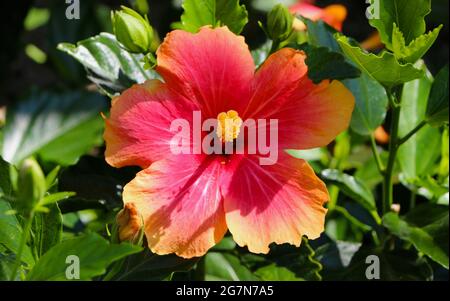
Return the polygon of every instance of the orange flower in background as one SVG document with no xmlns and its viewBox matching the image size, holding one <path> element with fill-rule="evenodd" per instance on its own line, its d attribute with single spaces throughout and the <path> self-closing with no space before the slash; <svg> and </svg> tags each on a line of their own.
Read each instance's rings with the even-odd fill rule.
<svg viewBox="0 0 450 301">
<path fill-rule="evenodd" d="M 203 27 L 197 34 L 176 30 L 169 33 L 157 52 L 157 71 L 165 81 L 152 80 L 140 85 L 135 85 L 113 100 L 110 116 L 105 122 L 106 161 L 114 167 L 137 165 L 144 169 L 124 188 L 123 199 L 126 207 L 132 204 L 143 218 L 145 233 L 150 250 L 160 255 L 173 253 L 186 258 L 201 256 L 222 239 L 229 229 L 238 246 L 246 246 L 253 253 L 268 253 L 270 243 L 289 243 L 299 247 L 303 234 L 314 240 L 323 232 L 326 209 L 322 206 L 329 199 L 326 187 L 304 160 L 294 158 L 285 153 L 284 149 L 309 149 L 326 145 L 348 126 L 354 106 L 354 96 L 338 81 L 324 81 L 316 86 L 308 79 L 304 52 L 285 48 L 271 55 L 255 74 L 255 64 L 243 37 L 235 35 L 226 27 L 217 28 Z M 182 119 L 193 125 L 193 111 L 201 111 L 202 118 L 216 119 L 219 126 L 228 118 L 233 120 L 233 130 L 215 133 L 227 142 L 239 137 L 242 120 L 278 119 L 278 161 L 272 165 L 259 165 L 260 154 L 175 154 L 170 150 L 174 133 L 170 131 L 171 122 L 176 119 Z M 194 144 L 193 135 L 188 133 L 185 138 Z"/>
<path fill-rule="evenodd" d="M 342 31 L 343 22 L 344 22 L 347 16 L 347 10 L 345 6 L 337 4 L 330 5 L 324 8 L 318 7 L 308 2 L 304 1 L 300 1 L 294 5 L 289 8 L 293 14 L 300 15 L 313 21 L 322 20 L 326 23 L 334 28 L 339 31 Z M 294 23 L 294 28 L 300 31 L 305 30 L 306 27 L 304 23 L 297 18 Z"/>
</svg>

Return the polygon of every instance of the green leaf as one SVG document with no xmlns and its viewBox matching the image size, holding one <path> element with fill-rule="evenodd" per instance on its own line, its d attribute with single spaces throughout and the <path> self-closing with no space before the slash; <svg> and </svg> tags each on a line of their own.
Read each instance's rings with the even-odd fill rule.
<svg viewBox="0 0 450 301">
<path fill-rule="evenodd" d="M 380 83 L 387 88 L 391 88 L 410 81 L 419 78 L 423 75 L 423 71 L 415 68 L 412 64 L 400 64 L 397 60 L 394 55 L 388 52 L 385 52 L 380 55 L 364 52 L 361 48 L 350 44 L 348 38 L 344 36 L 338 36 L 337 40 L 347 58 L 354 62 L 363 72 L 365 72 Z"/>
<path fill-rule="evenodd" d="M 167 279 L 173 272 L 182 272 L 190 270 L 197 262 L 199 258 L 185 259 L 177 256 L 173 254 L 160 256 L 152 253 L 147 249 L 144 251 L 126 258 L 124 266 L 114 280 L 127 281 L 154 281 Z"/>
<path fill-rule="evenodd" d="M 6 281 L 10 280 L 10 276 L 12 273 L 15 263 L 15 255 L 13 254 L 2 254 L 4 253 L 0 245 L 0 281 Z M 13 280 L 20 280 L 19 275 L 17 275 L 16 279 Z"/>
<path fill-rule="evenodd" d="M 321 20 L 315 21 L 301 17 L 302 21 L 307 25 L 308 41 L 311 45 L 318 47 L 326 47 L 334 52 L 341 52 L 339 45 L 334 37 L 337 32 L 336 30 Z"/>
<path fill-rule="evenodd" d="M 135 83 L 142 83 L 149 79 L 159 77 L 154 70 L 144 70 L 142 61 L 143 55 L 132 54 L 121 48 L 114 36 L 108 33 L 100 33 L 99 35 L 80 41 L 76 45 L 68 43 L 62 43 L 58 45 L 58 49 L 65 52 L 73 57 L 83 65 L 87 70 L 88 78 L 104 91 L 107 95 L 111 96 L 126 89 Z"/>
<path fill-rule="evenodd" d="M 403 62 L 410 63 L 414 63 L 423 57 L 428 51 L 434 43 L 438 37 L 439 33 L 443 26 L 441 25 L 428 33 L 420 36 L 414 40 L 407 46 L 402 32 L 398 28 L 394 23 L 394 30 L 392 39 L 393 47 L 393 51 L 398 61 Z"/>
<path fill-rule="evenodd" d="M 209 252 L 205 258 L 205 264 L 206 280 L 237 281 L 241 281 L 258 280 L 258 278 L 252 274 L 252 272 L 240 262 L 239 258 L 231 254 L 214 252 Z"/>
<path fill-rule="evenodd" d="M 47 213 L 39 213 L 34 217 L 32 232 L 33 230 L 33 245 L 35 249 L 36 254 L 38 258 L 42 257 L 46 252 L 61 241 L 62 229 L 62 215 L 60 210 L 56 203 L 51 205 L 52 206 L 48 206 L 49 212 Z"/>
<path fill-rule="evenodd" d="M 315 252 L 311 247 L 307 239 L 303 238 L 300 247 L 296 247 L 288 244 L 279 245 L 271 244 L 269 254 L 264 256 L 252 254 L 243 254 L 240 256 L 241 262 L 247 266 L 252 271 L 263 277 L 269 277 L 267 278 L 262 278 L 262 280 L 276 280 L 272 279 L 277 272 L 282 277 L 288 277 L 285 268 L 295 275 L 296 280 L 318 281 L 322 279 L 320 273 L 322 266 L 315 256 Z M 276 266 L 278 271 L 274 271 L 269 275 L 267 270 L 262 270 L 264 273 L 261 275 L 261 269 L 268 266 L 272 266 Z M 270 267 L 266 269 L 271 269 Z"/>
<path fill-rule="evenodd" d="M 307 55 L 305 62 L 308 67 L 308 77 L 316 84 L 317 84 L 326 79 L 333 80 L 340 80 L 359 77 L 361 75 L 361 71 L 346 61 L 344 57 L 341 53 L 331 51 L 326 47 L 318 47 L 307 44 L 303 44 L 296 48 L 298 48 L 304 51 Z"/>
<path fill-rule="evenodd" d="M 366 272 L 372 261 L 366 262 L 369 256 L 377 256 L 380 264 L 379 268 L 380 274 L 380 280 L 385 281 L 416 281 L 433 280 L 433 271 L 426 258 L 418 256 L 417 252 L 414 250 L 387 250 L 367 245 L 363 245 L 354 255 L 348 267 L 340 273 L 339 278 L 340 280 L 349 281 L 374 281 L 367 279 Z"/>
<path fill-rule="evenodd" d="M 300 281 L 304 279 L 298 278 L 295 274 L 295 273 L 284 267 L 280 267 L 275 264 L 270 264 L 270 265 L 260 268 L 259 269 L 255 271 L 255 275 L 258 276 L 261 280 L 266 281 Z"/>
<path fill-rule="evenodd" d="M 7 202 L 1 199 L 0 200 L 0 247 L 4 247 L 8 250 L 13 253 L 17 253 L 19 248 L 19 244 L 22 236 L 23 231 L 21 226 L 16 216 L 8 213 L 12 210 L 11 205 Z M 22 256 L 22 261 L 28 265 L 28 266 L 32 266 L 34 263 L 34 259 L 31 250 L 28 246 L 25 246 Z"/>
<path fill-rule="evenodd" d="M 446 268 L 449 269 L 449 214 L 447 206 L 427 204 L 417 207 L 403 218 L 392 212 L 387 214 L 383 218 L 383 225 L 389 229 L 394 234 L 400 238 L 413 244 L 417 250 L 423 253 Z"/>
<path fill-rule="evenodd" d="M 352 116 L 351 125 L 351 129 L 357 133 L 364 136 L 372 134 L 375 129 L 383 123 L 385 118 L 388 104 L 388 98 L 385 89 L 379 83 L 369 76 L 366 72 L 362 72 L 361 76 L 356 79 L 347 80 L 343 81 L 344 85 L 351 91 L 355 98 L 355 108 Z"/>
<path fill-rule="evenodd" d="M 66 275 L 66 270 L 70 263 L 66 263 L 66 258 L 71 255 L 75 255 L 79 258 L 80 270 L 80 280 L 89 280 L 96 276 L 102 275 L 111 263 L 126 256 L 139 252 L 142 248 L 126 243 L 118 245 L 111 244 L 99 235 L 94 233 L 90 233 L 73 239 L 69 239 L 53 247 L 43 256 L 39 260 L 27 276 L 27 280 L 50 280 L 54 281 L 59 280 L 67 280 Z"/>
<path fill-rule="evenodd" d="M 257 68 L 263 64 L 268 57 L 271 49 L 271 43 L 269 42 L 267 42 L 260 47 L 256 49 L 251 51 L 252 56 L 256 67 Z"/>
<path fill-rule="evenodd" d="M 46 180 L 45 178 L 47 190 L 48 191 L 57 183 L 58 177 L 61 168 L 59 165 L 54 168 L 46 175 Z"/>
<path fill-rule="evenodd" d="M 7 121 L 4 130 L 4 135 L 2 155 L 5 160 L 13 164 L 18 164 L 24 159 L 32 155 L 40 155 L 42 159 L 64 165 L 74 164 L 79 157 L 93 147 L 102 143 L 102 134 L 104 123 L 100 115 L 101 111 L 107 108 L 105 98 L 97 94 L 82 92 L 67 92 L 62 94 L 50 92 L 35 92 L 27 98 L 9 107 L 6 116 Z"/>
<path fill-rule="evenodd" d="M 355 253 L 358 251 L 362 244 L 358 242 L 346 241 L 338 241 L 327 242 L 316 249 L 316 258 L 320 261 L 324 268 L 322 272 L 323 280 L 333 280 L 340 279 L 339 273 L 343 269 L 349 265 Z"/>
<path fill-rule="evenodd" d="M 366 184 L 369 189 L 373 189 L 379 184 L 383 181 L 383 177 L 379 172 L 374 156 L 371 156 L 368 161 L 364 162 L 357 170 L 354 176 Z M 381 159 L 383 163 L 387 163 L 388 154 L 387 150 L 380 153 Z"/>
<path fill-rule="evenodd" d="M 59 192 L 57 193 L 51 194 L 46 196 L 41 200 L 40 205 L 44 206 L 47 205 L 52 204 L 57 202 L 68 198 L 77 194 L 73 192 Z"/>
<path fill-rule="evenodd" d="M 181 21 L 182 29 L 195 33 L 203 26 L 210 25 L 214 27 L 221 26 L 226 26 L 233 32 L 239 35 L 248 21 L 248 13 L 244 5 L 240 5 L 238 0 L 184 0 L 182 6 L 184 11 L 181 17 Z"/>
<path fill-rule="evenodd" d="M 328 159 L 328 153 L 326 149 L 327 148 L 313 148 L 315 149 L 302 150 L 286 149 L 285 151 L 290 155 L 294 157 L 299 159 L 303 159 L 307 161 L 317 161 L 326 162 Z"/>
<path fill-rule="evenodd" d="M 315 256 L 315 252 L 305 237 L 303 237 L 301 244 L 299 248 L 288 244 L 280 245 L 273 245 L 269 254 L 268 255 L 268 259 L 276 264 L 277 266 L 286 268 L 293 272 L 297 278 L 309 281 L 318 281 L 322 279 L 320 272 L 322 270 L 322 266 Z"/>
<path fill-rule="evenodd" d="M 430 97 L 428 103 L 426 112 L 426 116 L 427 122 L 433 126 L 437 127 L 449 122 L 449 68 L 448 63 L 437 75 L 431 89 Z"/>
<path fill-rule="evenodd" d="M 229 251 L 235 249 L 236 245 L 236 244 L 232 238 L 233 237 L 224 237 L 219 243 L 212 248 L 213 251 Z"/>
<path fill-rule="evenodd" d="M 406 181 L 413 181 L 414 179 L 426 176 L 432 171 L 434 165 L 440 154 L 441 133 L 438 130 L 427 125 L 413 136 L 399 148 L 398 155 L 398 162 Z M 425 114 L 432 81 L 431 75 L 427 71 L 423 78 L 404 84 L 401 103 L 401 112 L 399 126 L 399 136 L 402 137 L 406 135 L 425 119 Z M 423 62 L 418 62 L 417 66 L 425 69 Z"/>
<path fill-rule="evenodd" d="M 10 177 L 10 166 L 0 155 L 0 197 L 3 195 L 10 195 L 12 191 L 12 185 Z"/>
<path fill-rule="evenodd" d="M 415 39 L 425 33 L 426 28 L 425 17 L 427 15 L 431 12 L 431 0 L 416 0 L 412 1 L 408 0 L 379 0 L 380 12 L 379 18 L 374 18 L 369 21 L 372 26 L 376 28 L 380 34 L 381 39 L 388 49 L 392 49 L 392 36 L 394 23 L 396 23 L 400 31 L 404 36 L 406 44 L 410 43 Z"/>
<path fill-rule="evenodd" d="M 322 171 L 321 175 L 328 183 L 333 184 L 339 187 L 343 193 L 357 202 L 366 209 L 370 211 L 376 211 L 376 204 L 372 193 L 369 188 L 367 188 L 363 182 L 354 177 L 344 173 L 338 170 L 332 169 L 327 169 Z"/>
</svg>

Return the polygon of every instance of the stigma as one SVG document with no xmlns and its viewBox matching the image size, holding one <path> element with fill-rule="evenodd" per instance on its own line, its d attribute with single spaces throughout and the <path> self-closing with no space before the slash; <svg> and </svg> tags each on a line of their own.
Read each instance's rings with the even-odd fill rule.
<svg viewBox="0 0 450 301">
<path fill-rule="evenodd" d="M 228 110 L 230 111 L 218 113 L 217 119 L 218 123 L 217 128 L 217 136 L 224 142 L 231 142 L 238 137 L 240 132 L 241 126 L 243 122 L 236 110 Z"/>
</svg>

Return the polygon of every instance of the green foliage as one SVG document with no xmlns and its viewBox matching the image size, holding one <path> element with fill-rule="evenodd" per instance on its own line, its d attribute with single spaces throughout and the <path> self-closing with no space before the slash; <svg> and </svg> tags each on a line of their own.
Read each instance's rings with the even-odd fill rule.
<svg viewBox="0 0 450 301">
<path fill-rule="evenodd" d="M 37 258 L 41 257 L 50 249 L 61 241 L 63 228 L 62 221 L 62 215 L 60 210 L 57 204 L 53 204 L 47 207 L 49 212 L 35 214 L 36 215 L 33 222 L 32 231 L 33 235 L 32 236 L 33 245 L 35 249 L 35 253 Z"/>
<path fill-rule="evenodd" d="M 121 47 L 114 36 L 108 33 L 101 33 L 98 35 L 78 42 L 76 45 L 68 43 L 62 43 L 58 45 L 58 49 L 65 52 L 73 57 L 83 65 L 87 70 L 88 78 L 98 86 L 103 92 L 112 97 L 115 93 L 120 92 L 135 83 L 143 83 L 145 80 L 157 77 L 156 73 L 152 70 L 145 70 L 141 63 L 142 55 L 136 54 L 131 54 Z"/>
<path fill-rule="evenodd" d="M 255 275 L 261 279 L 261 280 L 268 281 L 300 281 L 303 279 L 296 277 L 295 273 L 288 269 L 284 267 L 280 267 L 275 264 L 270 264 L 270 265 L 260 268 L 256 270 Z"/>
<path fill-rule="evenodd" d="M 23 230 L 21 225 L 18 219 L 12 212 L 12 208 L 10 204 L 5 199 L 0 198 L 0 247 L 6 248 L 7 252 L 17 253 L 19 249 L 20 245 L 20 238 L 23 234 Z M 25 247 L 24 252 L 23 250 L 22 260 L 26 265 L 31 266 L 34 264 L 34 258 L 31 250 L 29 247 Z"/>
<path fill-rule="evenodd" d="M 119 273 L 112 279 L 120 281 L 126 281 L 141 280 L 149 281 L 164 280 L 169 278 L 175 272 L 182 272 L 190 270 L 197 263 L 198 258 L 189 259 L 189 260 L 181 258 L 173 254 L 169 255 L 159 256 L 150 252 L 147 248 L 146 250 L 128 257 L 123 263 Z"/>
<path fill-rule="evenodd" d="M 364 207 L 371 212 L 376 211 L 376 206 L 374 198 L 372 193 L 369 188 L 367 188 L 365 184 L 354 177 L 343 173 L 337 170 L 326 169 L 322 171 L 321 175 L 326 181 L 335 185 L 339 187 L 341 191 Z"/>
<path fill-rule="evenodd" d="M 416 69 L 411 63 L 403 64 L 399 63 L 393 54 L 384 51 L 381 55 L 377 55 L 365 52 L 360 48 L 356 46 L 352 46 L 349 41 L 345 36 L 338 36 L 337 40 L 347 58 L 354 62 L 361 70 L 365 72 L 384 86 L 388 88 L 392 88 L 399 85 L 421 77 L 423 74 L 422 70 Z"/>
<path fill-rule="evenodd" d="M 92 233 L 72 239 L 68 239 L 53 247 L 43 256 L 38 261 L 27 276 L 27 280 L 67 280 L 66 271 L 68 264 L 65 259 L 72 254 L 79 258 L 80 270 L 80 280 L 89 280 L 96 276 L 99 276 L 105 273 L 108 266 L 115 261 L 132 254 L 139 252 L 141 248 L 125 243 L 118 245 L 111 244 L 96 233 Z"/>
<path fill-rule="evenodd" d="M 248 13 L 244 5 L 240 5 L 238 0 L 184 0 L 183 5 L 182 4 L 184 11 L 181 17 L 181 29 L 191 32 L 196 32 L 203 26 L 210 25 L 213 27 L 226 26 L 233 32 L 237 34 L 241 32 L 248 21 Z"/>
<path fill-rule="evenodd" d="M 251 51 L 251 52 L 255 65 L 257 68 L 264 63 L 264 61 L 268 58 L 271 48 L 271 43 L 267 42 L 265 44 L 260 47 L 256 49 Z"/>
<path fill-rule="evenodd" d="M 359 73 L 359 77 L 354 70 L 354 66 L 350 65 L 351 59 L 344 62 L 342 57 L 337 55 L 343 53 L 334 36 L 337 31 L 322 21 L 318 21 L 314 22 L 305 18 L 301 19 L 307 24 L 308 38 L 309 44 L 318 47 L 323 50 L 321 54 L 311 51 L 314 56 L 318 59 L 316 64 L 312 64 L 306 63 L 310 66 L 309 73 L 311 79 L 311 73 L 317 73 L 316 68 L 331 72 L 335 71 L 341 74 L 347 74 L 347 76 L 339 76 L 334 79 L 354 78 L 342 81 L 351 92 L 355 98 L 355 109 L 352 116 L 351 129 L 361 135 L 368 135 L 374 131 L 384 120 L 386 114 L 388 99 L 385 91 L 381 85 L 364 71 Z M 328 58 L 333 58 L 332 63 L 326 60 L 328 54 Z M 329 48 L 327 54 L 323 47 Z M 329 78 L 335 78 L 329 75 Z M 322 58 L 323 54 L 326 57 Z"/>
<path fill-rule="evenodd" d="M 433 169 L 440 152 L 440 148 L 441 136 L 439 130 L 427 125 L 401 146 L 398 152 L 398 161 L 406 181 L 411 180 L 428 175 Z M 402 103 L 399 126 L 399 135 L 403 136 L 407 134 L 417 126 L 420 122 L 424 120 L 425 116 L 428 99 L 432 83 L 431 75 L 427 72 L 422 78 L 408 83 L 404 85 L 402 97 Z M 423 63 L 418 64 L 424 68 Z"/>
<path fill-rule="evenodd" d="M 421 35 L 416 39 L 412 41 L 409 45 L 406 45 L 405 38 L 403 34 L 398 27 L 394 23 L 394 28 L 392 40 L 393 47 L 393 51 L 398 61 L 408 63 L 414 63 L 425 55 L 426 53 L 434 43 L 436 40 L 442 27 L 442 25 L 427 34 Z"/>
<path fill-rule="evenodd" d="M 322 266 L 315 256 L 315 252 L 311 247 L 307 239 L 303 238 L 299 248 L 287 244 L 281 245 L 271 245 L 269 254 L 264 258 L 263 256 L 251 254 L 241 255 L 241 262 L 253 272 L 262 280 L 269 281 L 274 279 L 275 275 L 279 274 L 283 277 L 288 277 L 294 280 L 301 280 L 316 281 L 321 280 L 320 271 L 322 270 Z"/>
<path fill-rule="evenodd" d="M 426 27 L 425 16 L 429 14 L 431 10 L 431 0 L 417 0 L 413 1 L 405 0 L 379 0 L 380 10 L 380 14 L 379 18 L 374 18 L 369 21 L 370 24 L 377 29 L 380 34 L 382 42 L 386 45 L 388 49 L 393 49 L 392 44 L 392 37 L 394 29 L 394 22 L 398 27 L 399 31 L 403 34 L 405 41 L 407 45 L 420 36 L 425 33 Z"/>
<path fill-rule="evenodd" d="M 7 195 L 11 194 L 12 188 L 12 184 L 10 178 L 10 166 L 0 155 L 0 197 L 3 195 Z"/>
<path fill-rule="evenodd" d="M 308 41 L 311 45 L 319 47 L 326 47 L 330 49 L 330 51 L 337 52 L 341 52 L 339 45 L 335 39 L 333 35 L 337 33 L 337 31 L 321 20 L 315 21 L 310 20 L 302 17 L 303 22 L 307 25 Z"/>
<path fill-rule="evenodd" d="M 438 205 L 427 204 L 418 207 L 411 211 L 403 218 L 400 217 L 394 213 L 388 213 L 383 218 L 383 225 L 389 229 L 392 233 L 402 239 L 411 243 L 421 252 L 448 269 L 449 265 L 449 218 L 448 207 Z"/>
<path fill-rule="evenodd" d="M 378 126 L 380 126 L 384 121 L 388 105 L 388 98 L 386 92 L 382 86 L 365 72 L 362 72 L 361 76 L 357 79 L 345 80 L 343 83 L 352 93 L 355 98 L 355 109 L 352 116 L 351 125 L 352 130 L 361 135 L 367 136 L 374 132 Z"/>
<path fill-rule="evenodd" d="M 316 84 L 317 84 L 326 79 L 333 80 L 340 80 L 359 77 L 362 73 L 355 67 L 346 61 L 343 55 L 339 53 L 330 51 L 328 47 L 317 47 L 307 44 L 299 45 L 299 49 L 304 50 L 307 56 L 305 62 L 308 67 L 308 77 Z"/>
<path fill-rule="evenodd" d="M 205 260 L 205 266 L 206 280 L 218 280 L 225 281 L 223 280 L 234 281 L 242 281 L 259 280 L 248 268 L 241 264 L 239 257 L 231 254 L 226 254 L 211 252 L 206 255 Z"/>
<path fill-rule="evenodd" d="M 84 92 L 55 93 L 51 92 L 35 92 L 25 99 L 11 106 L 7 113 L 4 131 L 2 155 L 5 160 L 13 164 L 18 164 L 26 158 L 32 155 L 37 155 L 45 160 L 64 165 L 74 164 L 80 156 L 95 146 L 101 143 L 101 133 L 103 129 L 103 121 L 99 113 L 106 108 L 106 102 L 104 98 L 95 94 Z"/>
<path fill-rule="evenodd" d="M 366 260 L 369 256 L 377 256 L 379 260 L 380 280 L 385 281 L 418 281 L 433 280 L 433 271 L 425 258 L 418 256 L 417 252 L 410 250 L 388 250 L 367 245 L 363 245 L 353 257 L 348 267 L 337 276 L 340 280 L 351 281 L 368 281 L 366 275 L 366 271 L 368 267 Z"/>
<path fill-rule="evenodd" d="M 428 103 L 426 112 L 426 116 L 427 122 L 433 126 L 439 126 L 449 122 L 449 67 L 447 64 L 437 75 L 432 86 Z"/>
</svg>

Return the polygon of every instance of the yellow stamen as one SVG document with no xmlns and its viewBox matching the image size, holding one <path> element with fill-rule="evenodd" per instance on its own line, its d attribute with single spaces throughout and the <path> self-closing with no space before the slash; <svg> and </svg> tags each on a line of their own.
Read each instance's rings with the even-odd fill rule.
<svg viewBox="0 0 450 301">
<path fill-rule="evenodd" d="M 217 119 L 218 121 L 217 134 L 221 141 L 230 142 L 237 138 L 240 132 L 240 128 L 243 123 L 237 112 L 233 110 L 229 110 L 228 112 L 223 112 L 217 115 Z"/>
</svg>

